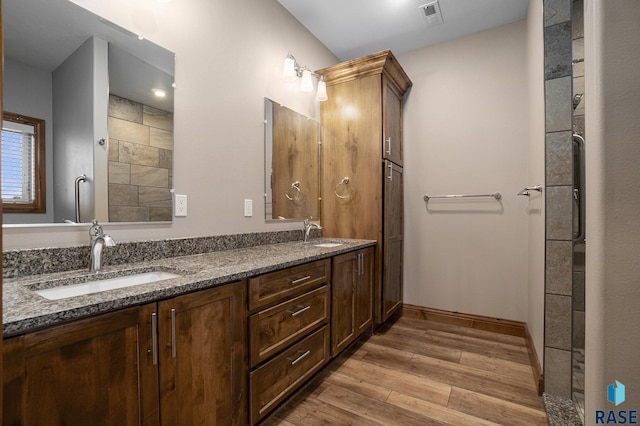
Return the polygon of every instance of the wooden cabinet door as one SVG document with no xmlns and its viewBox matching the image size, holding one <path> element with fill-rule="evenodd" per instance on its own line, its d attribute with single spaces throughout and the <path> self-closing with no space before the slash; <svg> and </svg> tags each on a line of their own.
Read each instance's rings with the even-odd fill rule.
<svg viewBox="0 0 640 426">
<path fill-rule="evenodd" d="M 333 257 L 332 263 L 332 337 L 331 341 L 332 355 L 335 356 L 355 339 L 356 335 L 355 312 L 354 299 L 355 301 L 355 283 L 357 279 L 357 265 L 358 259 L 357 252 L 352 252 Z"/>
<path fill-rule="evenodd" d="M 384 159 L 391 161 L 400 166 L 403 166 L 402 117 L 402 96 L 393 85 L 384 78 L 383 81 L 383 118 L 384 122 L 383 129 L 383 153 Z"/>
<path fill-rule="evenodd" d="M 327 124 L 322 127 L 322 217 L 323 235 L 330 237 L 373 239 L 379 240 L 381 236 L 382 192 L 380 168 L 381 156 L 379 141 L 382 136 L 382 100 L 380 95 L 381 79 L 380 75 L 371 75 L 339 84 L 327 86 L 329 100 L 321 104 L 321 121 Z"/>
<path fill-rule="evenodd" d="M 383 251 L 384 270 L 382 286 L 382 302 L 383 306 L 382 321 L 385 321 L 402 306 L 403 288 L 403 168 L 385 160 L 386 175 L 385 179 L 384 202 L 384 225 L 383 232 L 384 236 Z"/>
<path fill-rule="evenodd" d="M 357 275 L 354 291 L 354 311 L 356 335 L 358 336 L 363 332 L 371 325 L 373 318 L 373 284 L 375 260 L 374 257 L 374 248 L 368 248 L 357 252 L 357 256 L 359 257 Z"/>
<path fill-rule="evenodd" d="M 373 301 L 374 249 L 369 248 L 358 251 L 335 256 L 332 265 L 332 355 L 335 356 L 350 344 L 372 323 L 373 317 L 372 307 Z"/>
<path fill-rule="evenodd" d="M 160 392 L 161 420 L 163 425 L 243 425 L 247 423 L 246 404 L 246 317 L 246 282 L 239 282 L 181 296 L 165 301 L 159 302 Z"/>
<path fill-rule="evenodd" d="M 156 304 L 149 304 L 57 326 L 8 340 L 5 352 L 3 424 L 24 425 L 158 425 L 158 385 L 157 366 L 153 364 L 152 341 L 152 317 L 155 311 Z"/>
</svg>

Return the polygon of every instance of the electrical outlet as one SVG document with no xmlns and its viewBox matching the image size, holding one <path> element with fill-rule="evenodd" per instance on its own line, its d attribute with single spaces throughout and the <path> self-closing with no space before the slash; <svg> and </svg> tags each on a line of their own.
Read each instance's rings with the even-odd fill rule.
<svg viewBox="0 0 640 426">
<path fill-rule="evenodd" d="M 252 199 L 245 199 L 244 202 L 244 217 L 252 217 L 253 213 L 253 210 Z"/>
<path fill-rule="evenodd" d="M 187 215 L 187 195 L 175 195 L 175 199 L 174 214 L 175 217 L 186 217 Z"/>
</svg>

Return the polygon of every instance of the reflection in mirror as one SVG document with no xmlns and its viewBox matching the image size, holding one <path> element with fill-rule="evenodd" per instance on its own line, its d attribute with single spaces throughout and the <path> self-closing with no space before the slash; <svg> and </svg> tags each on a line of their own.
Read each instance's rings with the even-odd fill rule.
<svg viewBox="0 0 640 426">
<path fill-rule="evenodd" d="M 320 216 L 319 209 L 319 123 L 284 106 L 265 98 L 265 202 L 266 220 L 285 220 L 311 218 L 318 221 Z"/>
<path fill-rule="evenodd" d="M 125 222 L 170 221 L 173 160 L 173 104 L 174 54 L 108 21 L 67 0 L 3 0 L 2 7 L 4 42 L 3 107 L 5 111 L 45 120 L 45 141 L 46 211 L 42 213 L 5 213 L 2 220 L 6 224 L 88 222 L 95 218 L 103 222 Z M 155 97 L 152 89 L 164 90 L 164 97 Z"/>
</svg>

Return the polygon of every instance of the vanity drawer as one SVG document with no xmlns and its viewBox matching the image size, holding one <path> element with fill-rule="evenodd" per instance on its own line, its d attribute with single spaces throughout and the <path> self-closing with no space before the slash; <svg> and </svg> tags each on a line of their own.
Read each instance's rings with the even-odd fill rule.
<svg viewBox="0 0 640 426">
<path fill-rule="evenodd" d="M 249 280 L 249 309 L 251 310 L 277 302 L 284 298 L 299 294 L 320 284 L 329 281 L 330 277 L 330 258 L 318 261 L 312 262 L 259 276 Z"/>
<path fill-rule="evenodd" d="M 320 324 L 327 322 L 329 318 L 330 296 L 329 286 L 325 285 L 317 289 L 249 316 L 250 356 L 250 361 L 252 367 L 270 357 Z"/>
<path fill-rule="evenodd" d="M 274 408 L 324 365 L 328 362 L 330 354 L 330 337 L 329 326 L 327 324 L 297 344 L 293 345 L 285 351 L 254 371 L 250 373 L 250 388 L 251 424 L 255 424 L 263 418 Z"/>
</svg>

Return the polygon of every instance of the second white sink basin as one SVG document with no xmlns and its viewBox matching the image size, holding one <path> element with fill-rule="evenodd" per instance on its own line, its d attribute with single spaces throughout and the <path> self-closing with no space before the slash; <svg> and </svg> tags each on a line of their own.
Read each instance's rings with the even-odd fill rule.
<svg viewBox="0 0 640 426">
<path fill-rule="evenodd" d="M 39 295 L 50 300 L 57 300 L 77 296 L 90 294 L 104 291 L 128 287 L 180 277 L 182 275 L 164 271 L 151 271 L 130 275 L 117 277 L 108 279 L 94 280 L 78 284 L 62 285 L 35 291 Z"/>
<path fill-rule="evenodd" d="M 315 244 L 312 244 L 316 247 L 328 248 L 340 246 L 344 244 L 343 242 L 335 241 L 326 241 Z"/>
</svg>

